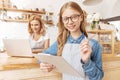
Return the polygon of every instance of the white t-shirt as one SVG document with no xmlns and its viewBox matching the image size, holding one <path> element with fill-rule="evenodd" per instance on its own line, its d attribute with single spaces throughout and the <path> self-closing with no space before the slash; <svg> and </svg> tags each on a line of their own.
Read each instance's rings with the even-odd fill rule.
<svg viewBox="0 0 120 80">
<path fill-rule="evenodd" d="M 48 34 L 44 35 L 46 36 L 41 36 L 36 42 L 33 38 L 33 36 L 34 35 L 30 36 L 29 40 L 30 38 L 30 44 L 32 49 L 40 49 L 44 48 L 44 46 L 45 40 L 49 39 Z"/>
</svg>

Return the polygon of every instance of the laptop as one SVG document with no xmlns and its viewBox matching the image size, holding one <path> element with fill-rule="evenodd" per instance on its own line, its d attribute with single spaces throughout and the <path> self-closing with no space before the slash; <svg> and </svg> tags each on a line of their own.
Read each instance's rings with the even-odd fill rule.
<svg viewBox="0 0 120 80">
<path fill-rule="evenodd" d="M 3 39 L 4 46 L 7 52 L 8 56 L 22 57 L 33 57 L 33 54 L 30 46 L 29 39 Z"/>
</svg>

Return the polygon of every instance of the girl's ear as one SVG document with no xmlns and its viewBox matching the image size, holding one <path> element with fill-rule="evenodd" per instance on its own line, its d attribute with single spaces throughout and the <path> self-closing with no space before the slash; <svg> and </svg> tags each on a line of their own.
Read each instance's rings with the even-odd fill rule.
<svg viewBox="0 0 120 80">
<path fill-rule="evenodd" d="M 80 16 L 81 20 L 82 22 L 84 18 L 85 20 L 87 18 L 87 14 L 86 11 L 82 10 L 82 15 Z"/>
<path fill-rule="evenodd" d="M 80 19 L 80 21 L 83 21 L 84 16 L 85 15 L 81 14 Z"/>
<path fill-rule="evenodd" d="M 83 10 L 83 15 L 86 19 L 87 15 L 87 12 Z"/>
</svg>

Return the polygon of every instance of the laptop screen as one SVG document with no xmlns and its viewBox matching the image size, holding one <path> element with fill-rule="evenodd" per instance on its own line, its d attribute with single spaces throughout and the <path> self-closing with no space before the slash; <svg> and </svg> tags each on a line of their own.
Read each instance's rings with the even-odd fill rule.
<svg viewBox="0 0 120 80">
<path fill-rule="evenodd" d="M 33 57 L 33 56 L 30 45 L 29 39 L 3 39 L 4 46 L 6 50 L 8 55 L 11 56 L 18 56 L 29 57 Z"/>
</svg>

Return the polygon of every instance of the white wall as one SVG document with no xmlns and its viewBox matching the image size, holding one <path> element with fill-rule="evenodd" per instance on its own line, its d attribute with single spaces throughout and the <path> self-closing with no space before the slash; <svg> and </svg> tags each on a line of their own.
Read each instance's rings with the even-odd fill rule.
<svg viewBox="0 0 120 80">
<path fill-rule="evenodd" d="M 107 18 L 113 16 L 120 15 L 120 4 L 119 6 L 120 0 L 103 0 L 100 4 L 91 6 L 87 6 L 82 4 L 82 1 L 84 0 L 16 0 L 18 1 L 14 0 L 11 0 L 13 4 L 17 5 L 18 9 L 19 8 L 34 9 L 38 7 L 39 8 L 45 8 L 47 12 L 48 11 L 53 11 L 55 14 L 55 18 L 58 13 L 60 8 L 65 2 L 70 1 L 74 1 L 80 4 L 81 7 L 89 13 L 100 12 L 102 17 L 105 18 Z"/>
<path fill-rule="evenodd" d="M 82 4 L 82 1 L 84 0 L 11 0 L 12 4 L 13 6 L 13 4 L 17 6 L 17 8 L 22 9 L 30 9 L 35 10 L 33 9 L 37 8 L 41 9 L 44 8 L 47 10 L 45 11 L 50 11 L 54 12 L 54 14 L 53 19 L 55 23 L 55 27 L 58 19 L 58 15 L 60 7 L 66 2 L 69 1 L 75 1 L 79 3 L 81 7 L 89 13 L 100 12 L 103 18 L 105 18 L 116 15 L 120 15 L 120 6 L 118 4 L 120 1 L 120 0 L 102 0 L 104 1 L 99 4 L 94 6 L 86 6 Z M 3 38 L 8 37 L 8 38 L 11 37 L 26 37 L 28 36 L 27 27 L 27 23 L 20 23 L 8 22 L 4 22 L 0 21 L 0 40 Z M 51 44 L 57 39 L 55 38 L 57 36 L 57 34 L 56 36 L 57 32 L 56 28 L 49 28 L 48 31 L 48 33 L 50 33 L 51 40 Z M 1 42 L 2 41 L 0 41 L 0 45 L 2 45 Z M 55 36 L 54 38 L 54 34 Z"/>
<path fill-rule="evenodd" d="M 2 40 L 4 38 L 23 38 L 28 37 L 27 28 L 26 24 L 22 23 L 16 23 L 10 22 L 12 23 L 1 22 L 0 20 L 0 49 L 3 45 Z"/>
<path fill-rule="evenodd" d="M 55 18 L 58 13 L 61 6 L 66 2 L 70 1 L 74 1 L 80 4 L 81 7 L 89 13 L 100 12 L 102 17 L 105 18 L 107 18 L 113 16 L 120 15 L 120 4 L 119 6 L 120 0 L 102 0 L 102 2 L 100 4 L 91 6 L 87 6 L 82 4 L 83 0 L 16 0 L 18 1 L 14 0 L 11 0 L 12 4 L 12 5 L 16 5 L 18 8 L 23 9 L 23 8 L 26 9 L 31 9 L 35 10 L 33 9 L 37 8 L 41 9 L 39 8 L 45 8 L 47 12 L 48 11 L 52 11 L 56 14 L 54 14 Z"/>
<path fill-rule="evenodd" d="M 0 20 L 0 48 L 4 47 L 3 46 L 2 39 L 5 38 L 28 38 L 29 37 L 27 25 L 29 24 L 25 23 L 21 23 L 7 22 L 1 22 Z M 56 26 L 52 26 L 50 27 L 46 25 L 46 29 L 48 34 L 50 38 L 50 45 L 54 43 L 52 42 L 55 42 L 58 34 L 57 35 L 58 30 Z"/>
</svg>

